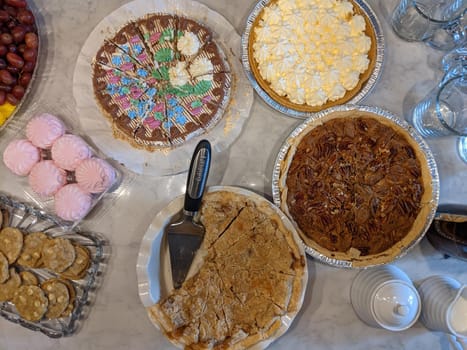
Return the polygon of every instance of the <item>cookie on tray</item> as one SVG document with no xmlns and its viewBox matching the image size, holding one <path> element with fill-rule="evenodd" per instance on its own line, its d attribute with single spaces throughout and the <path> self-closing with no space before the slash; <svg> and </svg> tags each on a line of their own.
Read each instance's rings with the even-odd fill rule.
<svg viewBox="0 0 467 350">
<path fill-rule="evenodd" d="M 87 248 L 79 245 L 75 245 L 76 258 L 72 265 L 67 269 L 63 272 L 61 274 L 62 277 L 67 278 L 73 280 L 78 280 L 84 278 L 90 265 L 90 254 Z"/>
<path fill-rule="evenodd" d="M 39 285 L 39 281 L 36 275 L 33 273 L 29 271 L 21 271 L 19 274 L 21 278 L 22 284 L 23 285 L 32 285 L 37 286 Z"/>
<path fill-rule="evenodd" d="M 66 317 L 70 316 L 74 309 L 75 302 L 76 298 L 76 292 L 74 287 L 72 283 L 68 280 L 61 280 L 61 282 L 65 284 L 67 286 L 69 294 L 69 303 L 67 307 L 61 315 L 61 317 Z"/>
<path fill-rule="evenodd" d="M 46 295 L 48 300 L 48 309 L 45 315 L 46 318 L 51 319 L 59 318 L 63 314 L 67 308 L 70 302 L 70 295 L 69 290 L 67 285 L 62 281 L 58 279 L 50 279 L 41 284 L 42 289 Z"/>
<path fill-rule="evenodd" d="M 1 229 L 8 226 L 9 224 L 9 216 L 10 218 L 9 211 L 6 209 L 2 208 L 1 210 L 0 208 L 0 229 Z"/>
<path fill-rule="evenodd" d="M 32 321 L 39 321 L 44 315 L 47 312 L 49 303 L 47 298 L 44 292 L 41 288 L 37 286 L 23 285 L 17 289 L 13 301 L 20 316 L 27 320 Z"/>
<path fill-rule="evenodd" d="M 9 264 L 13 264 L 16 261 L 20 254 L 23 246 L 23 234 L 19 229 L 10 227 L 6 227 L 0 231 L 0 251 L 7 257 Z"/>
<path fill-rule="evenodd" d="M 75 260 L 76 256 L 75 248 L 71 242 L 71 241 L 65 238 L 55 238 L 45 242 L 43 246 L 42 253 L 42 260 L 45 267 L 57 273 L 61 273 L 71 266 Z"/>
<path fill-rule="evenodd" d="M 2 283 L 6 282 L 9 278 L 10 277 L 9 270 L 9 263 L 7 258 L 4 254 L 0 252 L 0 283 Z"/>
<path fill-rule="evenodd" d="M 45 233 L 39 232 L 34 232 L 24 236 L 24 242 L 22 251 L 17 261 L 17 264 L 24 267 L 35 268 L 39 267 L 42 263 L 41 257 L 42 255 L 42 250 L 45 242 L 49 240 L 49 237 Z"/>
<path fill-rule="evenodd" d="M 0 285 L 0 302 L 3 302 L 12 300 L 17 290 L 21 285 L 21 279 L 20 277 L 14 268 L 10 268 L 9 273 L 10 276 L 8 280 Z"/>
</svg>

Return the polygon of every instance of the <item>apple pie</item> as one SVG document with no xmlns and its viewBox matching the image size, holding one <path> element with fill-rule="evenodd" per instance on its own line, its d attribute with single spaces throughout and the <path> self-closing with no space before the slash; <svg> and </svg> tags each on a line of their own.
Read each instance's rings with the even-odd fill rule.
<svg viewBox="0 0 467 350">
<path fill-rule="evenodd" d="M 204 198 L 199 218 L 207 230 L 200 253 L 204 255 L 204 260 L 198 271 L 190 278 L 186 280 L 180 289 L 175 290 L 147 310 L 151 318 L 162 330 L 171 341 L 188 349 L 245 349 L 270 338 L 280 336 L 286 329 L 284 319 L 293 319 L 301 305 L 307 277 L 307 271 L 304 253 L 297 235 L 284 224 L 276 209 L 267 201 L 256 197 L 223 190 L 208 193 Z"/>
</svg>

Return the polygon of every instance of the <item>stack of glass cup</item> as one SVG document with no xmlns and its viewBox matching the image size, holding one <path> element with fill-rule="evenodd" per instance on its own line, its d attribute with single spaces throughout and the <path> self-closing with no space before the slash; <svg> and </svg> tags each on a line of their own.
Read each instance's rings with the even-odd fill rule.
<svg viewBox="0 0 467 350">
<path fill-rule="evenodd" d="M 393 29 L 398 36 L 409 41 L 422 41 L 434 48 L 448 51 L 463 44 L 466 40 L 467 0 L 401 0 L 392 15 L 391 21 Z"/>
<path fill-rule="evenodd" d="M 445 55 L 442 61 L 442 66 L 445 73 L 438 85 L 431 91 L 414 107 L 411 122 L 420 133 L 426 137 L 453 136 L 458 136 L 457 147 L 458 153 L 461 159 L 467 163 L 467 46 L 464 42 L 464 45 L 457 48 Z"/>
</svg>

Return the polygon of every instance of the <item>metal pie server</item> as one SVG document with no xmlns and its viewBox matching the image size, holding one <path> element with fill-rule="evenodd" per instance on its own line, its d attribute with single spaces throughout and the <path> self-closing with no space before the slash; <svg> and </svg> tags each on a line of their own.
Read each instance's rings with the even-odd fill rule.
<svg viewBox="0 0 467 350">
<path fill-rule="evenodd" d="M 171 265 L 173 284 L 176 289 L 180 288 L 186 277 L 192 263 L 193 259 L 203 240 L 205 231 L 204 226 L 193 220 L 200 207 L 209 171 L 211 158 L 211 146 L 208 140 L 203 140 L 199 142 L 194 151 L 189 170 L 184 203 L 184 207 L 171 221 L 165 228 L 165 234 L 167 239 Z"/>
</svg>

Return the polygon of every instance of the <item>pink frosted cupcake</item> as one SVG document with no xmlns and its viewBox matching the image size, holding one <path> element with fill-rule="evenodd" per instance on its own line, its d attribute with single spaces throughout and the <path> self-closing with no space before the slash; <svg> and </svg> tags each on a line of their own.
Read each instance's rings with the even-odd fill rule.
<svg viewBox="0 0 467 350">
<path fill-rule="evenodd" d="M 114 183 L 116 176 L 114 168 L 104 160 L 97 158 L 88 158 L 90 159 L 83 160 L 77 167 L 75 171 L 75 177 L 78 184 L 84 191 L 92 193 L 100 193 L 106 190 Z"/>
<path fill-rule="evenodd" d="M 29 140 L 37 147 L 46 149 L 51 147 L 54 142 L 59 138 L 65 134 L 65 126 L 62 121 L 58 118 L 52 115 L 47 113 L 43 113 L 35 117 L 29 121 L 26 127 L 26 135 Z"/>
<path fill-rule="evenodd" d="M 40 159 L 40 153 L 39 149 L 34 146 L 31 142 L 25 139 L 20 139 L 11 141 L 4 151 L 3 156 L 3 160 L 6 166 L 15 174 L 20 176 L 24 176 L 28 175 L 32 168 Z"/>
<path fill-rule="evenodd" d="M 56 141 L 52 146 L 51 155 L 52 153 L 52 158 L 58 166 L 62 168 L 70 171 L 74 171 L 80 162 L 85 159 L 90 158 L 92 154 L 91 150 L 87 144 L 83 139 L 78 136 L 70 134 L 65 134 Z"/>
<path fill-rule="evenodd" d="M 91 195 L 85 192 L 80 188 L 78 184 L 68 184 L 61 188 L 55 195 L 55 210 L 57 215 L 63 219 L 69 221 L 76 221 L 81 219 L 87 214 L 91 207 L 92 200 Z"/>
<path fill-rule="evenodd" d="M 42 197 L 47 197 L 52 196 L 61 188 L 66 184 L 67 178 L 66 171 L 56 166 L 53 161 L 49 160 L 45 160 L 38 163 L 32 168 L 29 177 L 29 183 L 33 191 Z"/>
</svg>

